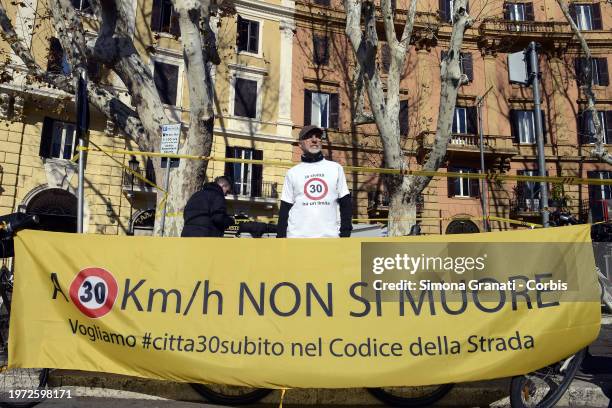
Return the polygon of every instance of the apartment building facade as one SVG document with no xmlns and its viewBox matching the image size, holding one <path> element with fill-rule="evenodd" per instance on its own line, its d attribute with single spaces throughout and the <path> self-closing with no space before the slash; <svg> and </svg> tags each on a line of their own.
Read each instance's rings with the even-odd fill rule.
<svg viewBox="0 0 612 408">
<path fill-rule="evenodd" d="M 234 11 L 214 20 L 211 25 L 217 32 L 222 63 L 214 68 L 216 122 L 212 155 L 216 157 L 290 161 L 292 153 L 292 126 L 290 108 L 293 13 L 293 3 L 289 1 L 245 1 L 234 2 Z M 2 52 L 10 59 L 4 71 L 8 77 L 0 86 L 2 128 L 0 132 L 0 165 L 2 169 L 0 213 L 21 211 L 40 215 L 45 229 L 72 232 L 76 230 L 77 200 L 77 165 L 71 159 L 75 153 L 75 101 L 61 91 L 38 83 L 31 83 L 20 60 L 2 43 Z M 155 217 L 156 185 L 161 186 L 162 180 L 155 179 L 151 159 L 136 155 L 89 152 L 85 177 L 85 233 L 150 235 Z M 151 70 L 154 81 L 169 118 L 174 122 L 188 123 L 188 93 L 178 23 L 169 0 L 143 0 L 134 3 L 134 11 L 130 29 L 136 48 Z M 215 161 L 209 164 L 207 177 L 211 179 L 222 174 L 230 175 L 234 184 L 234 194 L 228 196 L 229 212 L 271 217 L 275 212 L 285 169 L 251 164 L 232 164 Z M 20 37 L 24 39 L 42 68 L 52 72 L 70 74 L 71 68 L 59 42 L 45 1 L 29 0 L 24 6 L 9 4 L 7 11 Z M 137 150 L 136 144 L 123 136 L 114 124 L 92 108 L 90 123 L 90 147 Z M 129 105 L 130 99 L 127 90 L 118 77 L 103 67 L 92 64 L 88 68 L 90 79 L 115 92 Z M 87 0 L 72 0 L 85 26 L 87 39 L 94 41 L 99 24 Z M 137 171 L 143 178 L 132 176 L 122 165 Z"/>
<path fill-rule="evenodd" d="M 525 49 L 531 40 L 538 42 L 547 174 L 610 179 L 612 167 L 590 157 L 594 139 L 594 129 L 588 113 L 583 115 L 587 100 L 579 86 L 584 59 L 569 26 L 555 1 L 471 1 L 468 6 L 475 23 L 466 31 L 461 56 L 461 68 L 470 81 L 460 88 L 445 165 L 439 171 L 480 172 L 480 136 L 482 132 L 485 171 L 503 174 L 538 175 L 532 87 L 510 83 L 508 72 L 508 55 Z M 296 39 L 294 46 L 295 69 L 293 79 L 293 117 L 296 124 L 318 124 L 328 129 L 327 149 L 329 156 L 345 164 L 361 166 L 379 166 L 382 162 L 381 142 L 372 125 L 356 127 L 351 124 L 355 99 L 350 67 L 353 55 L 344 35 L 344 11 L 340 0 L 296 1 Z M 411 168 L 418 168 L 432 147 L 435 134 L 440 96 L 440 61 L 448 48 L 452 26 L 452 0 L 418 2 L 413 37 L 401 85 L 400 134 L 407 162 Z M 435 178 L 425 190 L 419 208 L 424 231 L 430 233 L 482 232 L 485 228 L 482 219 L 481 187 L 477 181 L 466 178 Z M 594 89 L 609 148 L 612 141 L 612 95 L 609 85 L 608 65 L 612 51 L 612 5 L 599 1 L 571 2 L 572 15 L 585 36 L 593 54 Z M 540 184 L 527 182 L 488 182 L 485 209 L 489 215 L 539 223 Z M 550 206 L 564 205 L 585 221 L 605 219 L 611 208 L 611 189 L 607 186 L 587 186 L 549 185 Z M 380 178 L 373 174 L 357 173 L 348 176 L 355 200 L 355 212 L 361 218 L 384 218 L 388 212 L 388 198 Z M 405 20 L 408 1 L 393 2 L 398 31 Z M 376 62 L 384 80 L 389 61 L 388 52 L 383 42 Z M 513 228 L 511 223 L 491 222 L 493 230 Z M 378 38 L 385 38 L 380 21 Z"/>
</svg>

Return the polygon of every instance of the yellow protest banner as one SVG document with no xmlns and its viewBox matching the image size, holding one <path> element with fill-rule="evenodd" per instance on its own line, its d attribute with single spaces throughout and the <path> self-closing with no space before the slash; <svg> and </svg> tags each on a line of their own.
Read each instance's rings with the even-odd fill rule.
<svg viewBox="0 0 612 408">
<path fill-rule="evenodd" d="M 10 367 L 46 367 L 105 372 L 189 382 L 207 382 L 264 387 L 365 387 L 435 384 L 503 377 L 525 373 L 562 359 L 592 342 L 599 333 L 600 306 L 588 225 L 550 229 L 465 235 L 358 239 L 245 239 L 118 237 L 23 231 L 15 238 L 16 265 L 9 347 Z"/>
</svg>

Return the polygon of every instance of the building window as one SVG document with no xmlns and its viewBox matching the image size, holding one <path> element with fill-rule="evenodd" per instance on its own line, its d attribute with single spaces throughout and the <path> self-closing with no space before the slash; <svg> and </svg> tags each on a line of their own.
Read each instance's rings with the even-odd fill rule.
<svg viewBox="0 0 612 408">
<path fill-rule="evenodd" d="M 304 125 L 315 125 L 324 128 L 338 128 L 338 113 L 339 105 L 338 94 L 315 92 L 307 90 L 305 92 L 305 104 Z"/>
<path fill-rule="evenodd" d="M 66 75 L 70 75 L 71 71 L 71 68 L 67 59 L 67 57 L 63 49 L 59 40 L 55 37 L 51 37 L 49 44 L 49 51 L 47 61 L 47 72 Z"/>
<path fill-rule="evenodd" d="M 479 179 L 463 177 L 452 178 L 454 177 L 448 177 L 448 193 L 449 197 L 479 197 Z M 468 168 L 449 168 L 449 172 L 464 173 L 477 173 L 476 169 Z"/>
<path fill-rule="evenodd" d="M 89 0 L 71 0 L 71 2 L 74 8 L 79 11 L 86 14 L 91 14 L 94 12 L 93 11 L 89 2 Z"/>
<path fill-rule="evenodd" d="M 592 111 L 584 111 L 579 113 L 578 118 L 578 126 L 581 143 L 586 144 L 596 143 L 597 139 L 596 137 L 595 124 L 594 126 Z M 603 128 L 603 134 L 604 138 L 603 143 L 606 144 L 612 142 L 612 111 L 598 111 L 601 125 Z"/>
<path fill-rule="evenodd" d="M 465 53 L 461 52 L 459 62 L 461 73 L 466 75 L 468 77 L 468 81 L 471 82 L 473 81 L 473 62 L 471 53 Z M 441 51 L 441 59 L 443 60 L 447 58 L 448 51 Z"/>
<path fill-rule="evenodd" d="M 453 23 L 453 18 L 454 0 L 439 0 L 439 16 L 441 21 L 446 22 Z M 469 14 L 469 0 L 466 4 L 467 10 Z"/>
<path fill-rule="evenodd" d="M 534 21 L 534 14 L 533 3 L 507 3 L 504 5 L 505 15 L 505 19 L 512 21 Z"/>
<path fill-rule="evenodd" d="M 73 157 L 75 148 L 75 139 L 76 129 L 75 124 L 56 120 L 46 117 L 45 116 L 43 124 L 43 129 L 41 137 L 40 152 L 40 156 L 44 158 L 56 158 L 69 160 Z"/>
<path fill-rule="evenodd" d="M 314 0 L 314 3 L 318 5 L 329 7 L 330 5 L 330 0 Z"/>
<path fill-rule="evenodd" d="M 325 35 L 318 35 L 314 34 L 313 37 L 313 60 L 314 64 L 319 65 L 327 65 L 329 61 L 329 56 L 328 37 Z"/>
<path fill-rule="evenodd" d="M 234 86 L 234 116 L 246 117 L 253 119 L 257 117 L 257 93 L 258 85 L 256 80 L 252 80 L 241 78 L 236 78 Z"/>
<path fill-rule="evenodd" d="M 612 190 L 612 186 L 608 185 L 588 185 L 589 193 L 589 205 L 592 216 L 592 221 L 595 222 L 607 220 L 612 214 Z M 588 178 L 597 179 L 605 179 L 607 180 L 612 179 L 612 171 L 590 171 L 586 173 Z"/>
<path fill-rule="evenodd" d="M 580 30 L 602 30 L 602 19 L 600 6 L 597 2 L 593 4 L 574 4 L 570 5 L 570 13 L 574 21 Z"/>
<path fill-rule="evenodd" d="M 151 27 L 152 31 L 159 32 L 168 33 L 176 36 L 180 36 L 180 30 L 178 16 L 173 9 L 172 2 L 171 0 L 154 0 L 151 16 Z"/>
<path fill-rule="evenodd" d="M 528 181 L 526 182 L 519 181 L 517 184 L 517 199 L 519 208 L 530 212 L 539 211 L 540 200 L 541 182 Z M 538 176 L 539 174 L 538 170 L 518 170 L 516 175 L 533 176 Z"/>
<path fill-rule="evenodd" d="M 246 19 L 238 15 L 237 42 L 237 48 L 239 52 L 246 52 L 255 54 L 259 54 L 259 30 L 260 22 Z"/>
<path fill-rule="evenodd" d="M 262 175 L 263 166 L 259 164 L 243 163 L 226 163 L 225 168 L 225 175 L 231 179 L 233 184 L 232 194 L 251 197 L 261 197 L 262 189 Z M 263 151 L 254 149 L 228 146 L 226 149 L 226 157 L 249 160 L 263 160 Z"/>
<path fill-rule="evenodd" d="M 592 84 L 599 86 L 609 86 L 609 79 L 607 58 L 591 58 L 591 70 Z M 584 84 L 587 82 L 586 69 L 588 60 L 585 58 L 575 58 L 575 66 L 576 76 L 579 84 Z"/>
<path fill-rule="evenodd" d="M 157 61 L 154 61 L 154 82 L 158 91 L 162 103 L 169 105 L 176 105 L 177 101 L 178 72 L 179 68 L 177 65 L 169 64 Z"/>
<path fill-rule="evenodd" d="M 400 101 L 399 117 L 399 121 L 400 135 L 404 136 L 408 135 L 409 127 L 409 106 L 407 100 Z"/>
<path fill-rule="evenodd" d="M 476 108 L 472 107 L 456 107 L 452 126 L 452 133 L 457 134 L 477 134 L 476 119 Z"/>
<path fill-rule="evenodd" d="M 516 142 L 522 144 L 532 144 L 536 143 L 535 119 L 533 110 L 511 110 L 510 115 L 511 126 L 512 134 Z M 547 142 L 546 137 L 545 116 L 543 112 L 541 112 L 542 124 L 545 144 Z"/>
</svg>

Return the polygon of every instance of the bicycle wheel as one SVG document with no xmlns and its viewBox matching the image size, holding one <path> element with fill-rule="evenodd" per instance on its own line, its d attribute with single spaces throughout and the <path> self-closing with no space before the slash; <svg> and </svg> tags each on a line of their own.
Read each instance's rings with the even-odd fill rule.
<svg viewBox="0 0 612 408">
<path fill-rule="evenodd" d="M 396 387 L 374 388 L 367 388 L 368 392 L 380 401 L 390 406 L 405 407 L 423 407 L 431 405 L 441 399 L 453 388 L 454 384 L 445 384 L 443 385 L 424 386 L 412 387 Z"/>
<path fill-rule="evenodd" d="M 0 383 L 0 407 L 26 408 L 31 407 L 41 402 L 45 399 L 45 394 L 49 370 L 47 369 L 7 369 L 8 361 L 8 343 L 10 312 L 10 303 L 12 291 L 12 275 L 4 265 L 0 271 Z"/>
<path fill-rule="evenodd" d="M 512 408 L 552 408 L 559 401 L 566 391 L 574 378 L 586 354 L 586 348 L 581 350 L 577 353 L 559 362 L 528 374 L 514 377 L 511 382 L 510 393 L 510 400 Z"/>
<path fill-rule="evenodd" d="M 232 386 L 226 386 L 211 384 L 206 384 L 192 383 L 191 386 L 202 396 L 211 403 L 235 406 L 252 404 L 259 401 L 272 392 L 272 389 L 262 389 L 246 387 Z"/>
</svg>

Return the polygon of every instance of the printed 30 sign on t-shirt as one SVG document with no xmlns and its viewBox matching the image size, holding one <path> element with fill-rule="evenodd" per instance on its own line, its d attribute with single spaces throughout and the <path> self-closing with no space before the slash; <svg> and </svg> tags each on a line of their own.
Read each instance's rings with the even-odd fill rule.
<svg viewBox="0 0 612 408">
<path fill-rule="evenodd" d="M 281 200 L 293 204 L 289 214 L 287 233 L 287 237 L 291 238 L 332 237 L 339 237 L 338 199 L 350 193 L 349 192 L 343 168 L 336 162 L 325 160 L 313 163 L 307 163 L 303 162 L 292 168 L 288 172 L 285 179 Z"/>
</svg>

